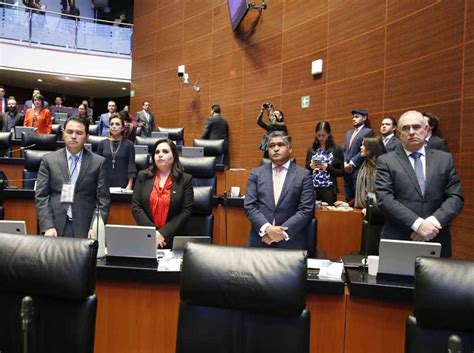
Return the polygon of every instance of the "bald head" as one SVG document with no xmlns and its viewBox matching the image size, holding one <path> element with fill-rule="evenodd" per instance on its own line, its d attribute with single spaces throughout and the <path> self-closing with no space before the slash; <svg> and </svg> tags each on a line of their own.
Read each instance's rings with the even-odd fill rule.
<svg viewBox="0 0 474 353">
<path fill-rule="evenodd" d="M 425 138 L 427 134 L 427 123 L 423 116 L 420 112 L 416 111 L 408 111 L 402 114 L 398 122 L 398 129 L 400 133 L 400 139 L 404 148 L 409 151 L 412 152 L 419 150 L 423 146 Z"/>
</svg>

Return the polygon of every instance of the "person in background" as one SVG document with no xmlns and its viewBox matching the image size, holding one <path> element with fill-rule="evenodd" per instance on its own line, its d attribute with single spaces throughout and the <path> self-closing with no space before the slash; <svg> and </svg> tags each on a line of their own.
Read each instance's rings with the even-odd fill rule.
<svg viewBox="0 0 474 353">
<path fill-rule="evenodd" d="M 138 225 L 143 226 L 156 226 L 156 248 L 171 248 L 174 236 L 178 234 L 180 230 L 190 217 L 193 206 L 193 195 L 192 176 L 183 172 L 176 145 L 170 139 L 159 139 L 154 146 L 153 163 L 150 169 L 139 171 L 132 197 L 132 213 Z"/>
<path fill-rule="evenodd" d="M 51 134 L 52 130 L 52 119 L 51 114 L 49 110 L 43 107 L 44 99 L 42 95 L 36 95 L 34 99 L 34 107 L 27 110 L 25 114 L 24 123 L 24 127 L 34 127 L 36 132 L 42 134 Z"/>
<path fill-rule="evenodd" d="M 215 103 L 211 108 L 211 115 L 206 121 L 202 135 L 202 139 L 210 140 L 217 139 L 224 139 L 224 161 L 227 161 L 228 153 L 228 146 L 229 130 L 228 123 L 225 118 L 221 116 L 221 107 Z"/>
<path fill-rule="evenodd" d="M 62 98 L 58 96 L 58 97 L 55 98 L 55 101 L 54 105 L 50 106 L 49 109 L 52 115 L 54 116 L 55 113 L 63 113 L 67 112 L 65 108 L 63 106 L 63 102 Z"/>
<path fill-rule="evenodd" d="M 5 92 L 6 94 L 5 88 L 2 86 L 0 86 L 0 116 L 9 110 L 8 109 L 7 104 L 8 106 L 8 100 L 6 96 L 5 98 Z"/>
<path fill-rule="evenodd" d="M 32 95 L 32 99 L 30 100 L 25 101 L 23 109 L 29 109 L 33 107 L 33 103 L 34 99 L 37 95 L 41 95 L 41 93 L 39 89 L 34 87 Z M 44 108 L 48 108 L 49 107 L 49 103 L 43 99 L 43 106 Z"/>
<path fill-rule="evenodd" d="M 142 106 L 142 110 L 136 113 L 135 117 L 137 121 L 138 126 L 141 127 L 140 134 L 140 136 L 151 137 L 151 132 L 155 130 L 155 127 L 154 116 L 150 111 L 150 105 L 149 101 L 144 101 Z"/>
<path fill-rule="evenodd" d="M 380 131 L 382 135 L 382 140 L 387 152 L 393 151 L 400 145 L 400 141 L 396 135 L 397 125 L 395 118 L 389 116 L 383 119 L 381 125 Z"/>
<path fill-rule="evenodd" d="M 117 114 L 123 118 L 125 124 L 123 134 L 124 132 L 124 137 L 133 142 L 136 140 L 137 124 L 136 120 L 130 115 L 128 111 L 122 110 Z"/>
<path fill-rule="evenodd" d="M 305 167 L 312 173 L 316 199 L 325 202 L 329 205 L 334 205 L 337 199 L 338 190 L 337 181 L 337 177 L 341 177 L 345 174 L 343 166 L 344 160 L 342 149 L 335 144 L 331 131 L 330 123 L 325 121 L 321 121 L 316 124 L 314 141 L 311 147 L 307 150 Z"/>
<path fill-rule="evenodd" d="M 8 102 L 8 108 L 7 112 L 3 115 L 2 122 L 2 132 L 10 132 L 16 126 L 22 126 L 23 124 L 24 115 L 21 113 L 17 111 L 17 103 L 15 99 L 9 99 Z"/>
<path fill-rule="evenodd" d="M 107 106 L 108 112 L 106 113 L 101 114 L 99 118 L 98 135 L 101 136 L 109 136 L 109 125 L 110 116 L 115 113 L 116 113 L 117 107 L 115 101 L 110 100 L 112 101 L 109 101 Z"/>
<path fill-rule="evenodd" d="M 123 132 L 125 123 L 122 117 L 117 114 L 113 114 L 110 119 L 109 123 L 110 129 L 109 131 L 110 135 L 108 139 L 100 142 L 97 149 L 97 153 L 105 158 L 108 182 L 110 187 L 120 187 L 129 190 L 133 190 L 133 181 L 136 176 L 135 153 L 133 143 L 123 137 Z"/>
<path fill-rule="evenodd" d="M 348 202 L 336 201 L 335 206 L 339 207 L 343 206 L 347 207 L 349 206 L 361 209 L 365 215 L 366 208 L 368 204 L 368 197 L 375 201 L 375 181 L 377 169 L 376 164 L 377 160 L 381 155 L 387 153 L 382 141 L 378 138 L 372 137 L 365 137 L 362 142 L 360 149 L 360 154 L 363 159 L 363 162 L 359 171 L 358 176 L 356 181 L 355 198 Z"/>
<path fill-rule="evenodd" d="M 283 131 L 287 136 L 288 130 L 286 125 L 284 122 L 284 113 L 280 110 L 275 110 L 272 104 L 267 102 L 262 105 L 260 112 L 257 118 L 257 125 L 264 129 L 266 131 L 261 140 L 259 147 L 260 150 L 264 151 L 263 158 L 269 158 L 268 147 L 268 137 L 272 132 L 277 131 Z M 267 113 L 269 122 L 268 124 L 263 121 L 263 117 L 264 113 Z"/>
<path fill-rule="evenodd" d="M 441 137 L 438 133 L 439 122 L 439 118 L 435 115 L 431 113 L 424 112 L 422 113 L 427 123 L 428 130 L 425 139 L 425 147 L 432 149 L 437 149 L 442 151 L 449 152 L 448 146 L 446 140 Z"/>
<path fill-rule="evenodd" d="M 94 123 L 92 116 L 91 116 L 87 114 L 88 110 L 88 106 L 83 103 L 79 105 L 78 110 L 78 116 L 88 122 L 89 125 L 93 125 Z"/>
</svg>

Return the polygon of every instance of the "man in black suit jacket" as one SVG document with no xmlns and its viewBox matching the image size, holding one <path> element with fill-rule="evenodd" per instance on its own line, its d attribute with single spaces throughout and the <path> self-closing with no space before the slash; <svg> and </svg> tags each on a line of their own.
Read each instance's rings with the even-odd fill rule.
<svg viewBox="0 0 474 353">
<path fill-rule="evenodd" d="M 13 99 L 9 99 L 8 102 L 8 108 L 7 112 L 3 115 L 2 120 L 2 127 L 1 131 L 4 132 L 9 132 L 16 126 L 23 126 L 23 122 L 24 116 L 23 114 L 18 112 L 17 109 L 17 104 L 15 100 Z"/>
<path fill-rule="evenodd" d="M 221 109 L 219 105 L 215 104 L 211 107 L 211 115 L 206 121 L 202 136 L 202 139 L 207 139 L 211 140 L 216 139 L 224 139 L 225 147 L 225 160 L 227 160 L 228 142 L 228 134 L 229 136 L 228 127 L 228 122 L 221 115 Z"/>
<path fill-rule="evenodd" d="M 425 139 L 425 147 L 432 149 L 436 149 L 444 151 L 449 152 L 447 143 L 445 139 L 441 138 L 438 134 L 439 118 L 435 115 L 431 113 L 424 112 L 422 113 L 428 124 L 428 130 L 427 135 Z"/>
<path fill-rule="evenodd" d="M 140 136 L 151 137 L 151 132 L 155 130 L 155 128 L 154 115 L 150 112 L 149 107 L 150 109 L 150 104 L 148 101 L 144 101 L 142 107 L 142 111 L 137 112 L 135 116 L 136 119 L 139 127 L 141 127 L 140 132 Z"/>
<path fill-rule="evenodd" d="M 376 190 L 377 204 L 386 216 L 386 222 L 381 233 L 382 238 L 406 240 L 438 242 L 442 244 L 441 256 L 446 257 L 451 256 L 450 222 L 462 211 L 464 201 L 459 178 L 456 172 L 452 155 L 442 151 L 425 148 L 424 141 L 428 130 L 426 121 L 421 113 L 416 111 L 410 111 L 403 114 L 399 119 L 398 126 L 402 145 L 393 152 L 380 156 L 377 161 Z"/>
<path fill-rule="evenodd" d="M 0 116 L 4 113 L 8 111 L 7 105 L 8 101 L 5 95 L 6 92 L 4 87 L 2 86 L 0 86 Z"/>
<path fill-rule="evenodd" d="M 396 135 L 397 123 L 394 117 L 389 116 L 383 119 L 382 121 L 380 130 L 382 135 L 382 140 L 384 144 L 386 151 L 389 152 L 393 151 L 400 145 L 400 141 Z"/>
</svg>

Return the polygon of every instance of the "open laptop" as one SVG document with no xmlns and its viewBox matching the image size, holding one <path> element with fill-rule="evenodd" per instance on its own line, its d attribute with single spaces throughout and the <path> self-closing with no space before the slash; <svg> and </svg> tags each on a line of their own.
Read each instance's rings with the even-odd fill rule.
<svg viewBox="0 0 474 353">
<path fill-rule="evenodd" d="M 54 115 L 55 121 L 60 122 L 62 120 L 66 121 L 68 117 L 68 113 L 58 112 L 54 113 Z"/>
<path fill-rule="evenodd" d="M 204 155 L 204 148 L 202 147 L 182 147 L 182 156 L 185 157 L 203 157 Z"/>
<path fill-rule="evenodd" d="M 151 132 L 151 137 L 154 138 L 158 138 L 163 139 L 168 138 L 168 133 L 166 132 L 162 132 L 155 131 Z"/>
<path fill-rule="evenodd" d="M 182 258 L 183 256 L 185 247 L 188 242 L 200 243 L 207 244 L 211 243 L 211 238 L 208 236 L 175 236 L 173 239 L 172 253 L 174 258 Z"/>
<path fill-rule="evenodd" d="M 29 133 L 33 133 L 35 128 L 33 127 L 15 126 L 14 129 L 15 133 L 14 135 L 16 140 L 21 140 L 22 134 L 24 132 L 28 134 Z"/>
<path fill-rule="evenodd" d="M 1 220 L 0 223 L 0 233 L 17 234 L 22 235 L 26 235 L 26 225 L 25 221 L 17 221 L 5 220 Z"/>
<path fill-rule="evenodd" d="M 381 277 L 385 275 L 414 276 L 414 267 L 415 261 L 417 256 L 434 257 L 440 257 L 441 249 L 441 244 L 439 243 L 422 242 L 385 239 L 380 239 L 378 276 Z"/>
<path fill-rule="evenodd" d="M 148 146 L 146 145 L 134 145 L 135 153 L 137 155 L 144 154 L 148 154 Z"/>
<path fill-rule="evenodd" d="M 156 228 L 154 227 L 115 225 L 107 224 L 105 227 L 105 237 L 107 249 L 107 261 L 114 260 L 137 260 L 138 262 L 156 264 Z"/>
</svg>

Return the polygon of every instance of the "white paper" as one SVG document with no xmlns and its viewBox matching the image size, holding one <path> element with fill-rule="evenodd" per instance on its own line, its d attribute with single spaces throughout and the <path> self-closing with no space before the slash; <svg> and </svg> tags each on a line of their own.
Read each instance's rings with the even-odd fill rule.
<svg viewBox="0 0 474 353">
<path fill-rule="evenodd" d="M 319 278 L 336 279 L 341 279 L 342 274 L 343 270 L 343 263 L 341 262 L 331 262 L 331 264 L 330 265 L 326 267 L 322 267 L 319 272 Z"/>
<path fill-rule="evenodd" d="M 178 258 L 165 258 L 167 257 L 160 259 L 158 265 L 158 271 L 168 271 L 179 272 L 181 268 L 182 259 Z"/>
<path fill-rule="evenodd" d="M 326 267 L 330 265 L 331 261 L 326 259 L 312 259 L 308 258 L 307 261 L 307 267 L 310 269 L 319 269 L 323 267 Z"/>
</svg>

